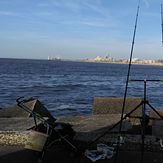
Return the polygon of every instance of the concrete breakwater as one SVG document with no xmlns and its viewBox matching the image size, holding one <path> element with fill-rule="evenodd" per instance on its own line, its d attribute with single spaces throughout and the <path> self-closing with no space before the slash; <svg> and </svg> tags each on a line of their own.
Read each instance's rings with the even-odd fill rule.
<svg viewBox="0 0 163 163">
<path fill-rule="evenodd" d="M 68 123 L 72 125 L 76 133 L 74 139 L 79 142 L 89 143 L 96 138 L 106 131 L 120 120 L 120 111 L 122 100 L 122 98 L 94 98 L 94 107 L 93 114 L 88 116 L 64 117 L 59 118 L 57 121 L 58 122 Z M 14 107 L 4 110 L 5 109 L 0 110 L 1 114 L 0 121 L 0 148 L 5 145 L 10 146 L 18 145 L 20 146 L 24 146 L 27 138 L 28 138 L 28 130 L 32 128 L 35 124 L 31 115 L 24 113 L 24 111 L 16 106 L 17 109 Z M 121 146 L 121 150 L 140 150 L 141 144 L 142 143 L 140 131 L 141 131 L 140 120 L 135 119 L 134 116 L 137 116 L 141 114 L 141 108 L 138 108 L 136 112 L 133 113 L 131 117 L 127 117 L 123 122 L 122 129 L 122 136 L 124 141 Z M 150 131 L 145 137 L 145 149 L 149 151 L 158 151 L 162 152 L 162 148 L 160 144 L 160 140 L 162 140 L 163 136 L 162 131 L 159 129 L 162 128 L 162 121 L 158 116 L 151 113 L 152 116 L 159 119 L 159 121 L 150 121 L 149 125 Z M 44 108 L 41 103 L 36 100 L 31 99 L 26 103 L 28 107 L 32 110 L 33 109 L 39 114 L 45 115 L 43 112 L 47 114 L 45 116 L 51 118 L 51 116 L 47 109 Z M 115 145 L 117 142 L 117 138 L 118 124 L 113 130 L 98 140 L 98 142 L 102 142 L 111 145 Z M 136 99 L 132 98 L 127 100 L 127 102 L 125 114 L 126 114 L 142 100 L 140 99 Z M 35 106 L 39 103 L 40 105 Z M 16 109 L 16 114 L 14 113 Z M 160 111 L 161 115 L 163 113 Z M 43 110 L 39 108 L 43 108 Z"/>
</svg>

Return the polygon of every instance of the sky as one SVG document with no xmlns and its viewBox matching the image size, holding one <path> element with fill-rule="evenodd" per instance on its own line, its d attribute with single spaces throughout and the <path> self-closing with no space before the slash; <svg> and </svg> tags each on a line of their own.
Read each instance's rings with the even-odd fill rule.
<svg viewBox="0 0 163 163">
<path fill-rule="evenodd" d="M 129 58 L 133 34 L 138 0 L 0 0 L 0 58 L 16 58 L 47 59 L 48 56 L 55 57 L 59 57 L 63 59 L 76 59 L 93 58 L 97 56 L 104 56 L 108 55 L 114 58 L 121 59 L 127 59 Z M 161 12 L 160 8 L 161 0 L 141 0 L 137 29 L 133 57 L 143 59 L 163 59 L 163 48 L 161 42 Z"/>
</svg>

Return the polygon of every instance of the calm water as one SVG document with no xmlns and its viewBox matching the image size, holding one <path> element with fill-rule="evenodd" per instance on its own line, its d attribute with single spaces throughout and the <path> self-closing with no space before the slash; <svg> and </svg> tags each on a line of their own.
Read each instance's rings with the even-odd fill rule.
<svg viewBox="0 0 163 163">
<path fill-rule="evenodd" d="M 33 96 L 39 99 L 51 112 L 54 116 L 67 115 L 73 115 L 90 114 L 92 110 L 93 96 L 114 96 L 118 97 L 124 95 L 124 91 L 127 71 L 128 65 L 109 64 L 93 63 L 72 62 L 64 61 L 56 61 L 34 60 L 1 59 L 0 60 L 0 107 L 6 107 L 10 105 L 16 104 L 15 100 L 20 96 L 29 97 Z M 130 79 L 163 79 L 163 67 L 157 66 L 153 66 L 133 65 L 131 71 Z M 152 105 L 157 108 L 163 108 L 163 83 L 147 83 L 148 90 L 148 98 Z M 129 83 L 128 96 L 143 97 L 143 83 Z"/>
</svg>

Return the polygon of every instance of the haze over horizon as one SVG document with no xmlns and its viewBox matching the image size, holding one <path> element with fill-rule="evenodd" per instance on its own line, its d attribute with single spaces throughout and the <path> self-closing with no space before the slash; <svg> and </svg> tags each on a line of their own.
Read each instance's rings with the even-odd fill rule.
<svg viewBox="0 0 163 163">
<path fill-rule="evenodd" d="M 97 56 L 104 56 L 109 55 L 114 58 L 129 58 L 137 7 L 138 0 L 120 0 L 118 1 L 108 0 L 36 0 L 0 0 L 0 58 L 15 58 L 46 59 L 50 56 L 55 57 L 59 57 L 65 59 L 74 59 L 93 58 Z M 140 10 L 133 57 L 135 58 L 148 59 L 163 59 L 163 49 L 161 43 L 161 12 L 160 8 L 161 0 L 141 0 Z"/>
</svg>

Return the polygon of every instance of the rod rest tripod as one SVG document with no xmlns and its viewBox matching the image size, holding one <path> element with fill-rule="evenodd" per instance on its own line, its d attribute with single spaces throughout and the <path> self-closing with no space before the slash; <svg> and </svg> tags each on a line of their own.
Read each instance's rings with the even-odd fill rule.
<svg viewBox="0 0 163 163">
<path fill-rule="evenodd" d="M 144 82 L 144 96 L 142 100 L 136 107 L 126 114 L 125 114 L 121 120 L 120 120 L 115 124 L 108 129 L 98 137 L 95 139 L 90 143 L 89 142 L 89 146 L 93 144 L 99 140 L 99 139 L 103 137 L 107 134 L 111 132 L 114 128 L 121 124 L 123 121 L 124 120 L 131 117 L 132 118 L 136 118 L 141 119 L 142 131 L 143 132 L 142 135 L 145 135 L 145 129 L 147 125 L 148 127 L 149 120 L 157 120 L 157 118 L 153 118 L 148 116 L 146 113 L 146 105 L 148 105 L 162 120 L 163 118 L 163 116 L 151 105 L 147 99 L 146 90 L 147 90 L 146 86 L 147 82 L 163 82 L 163 80 L 130 80 L 130 82 Z M 142 116 L 133 116 L 132 113 L 134 113 L 137 109 L 141 107 L 142 105 Z"/>
</svg>

